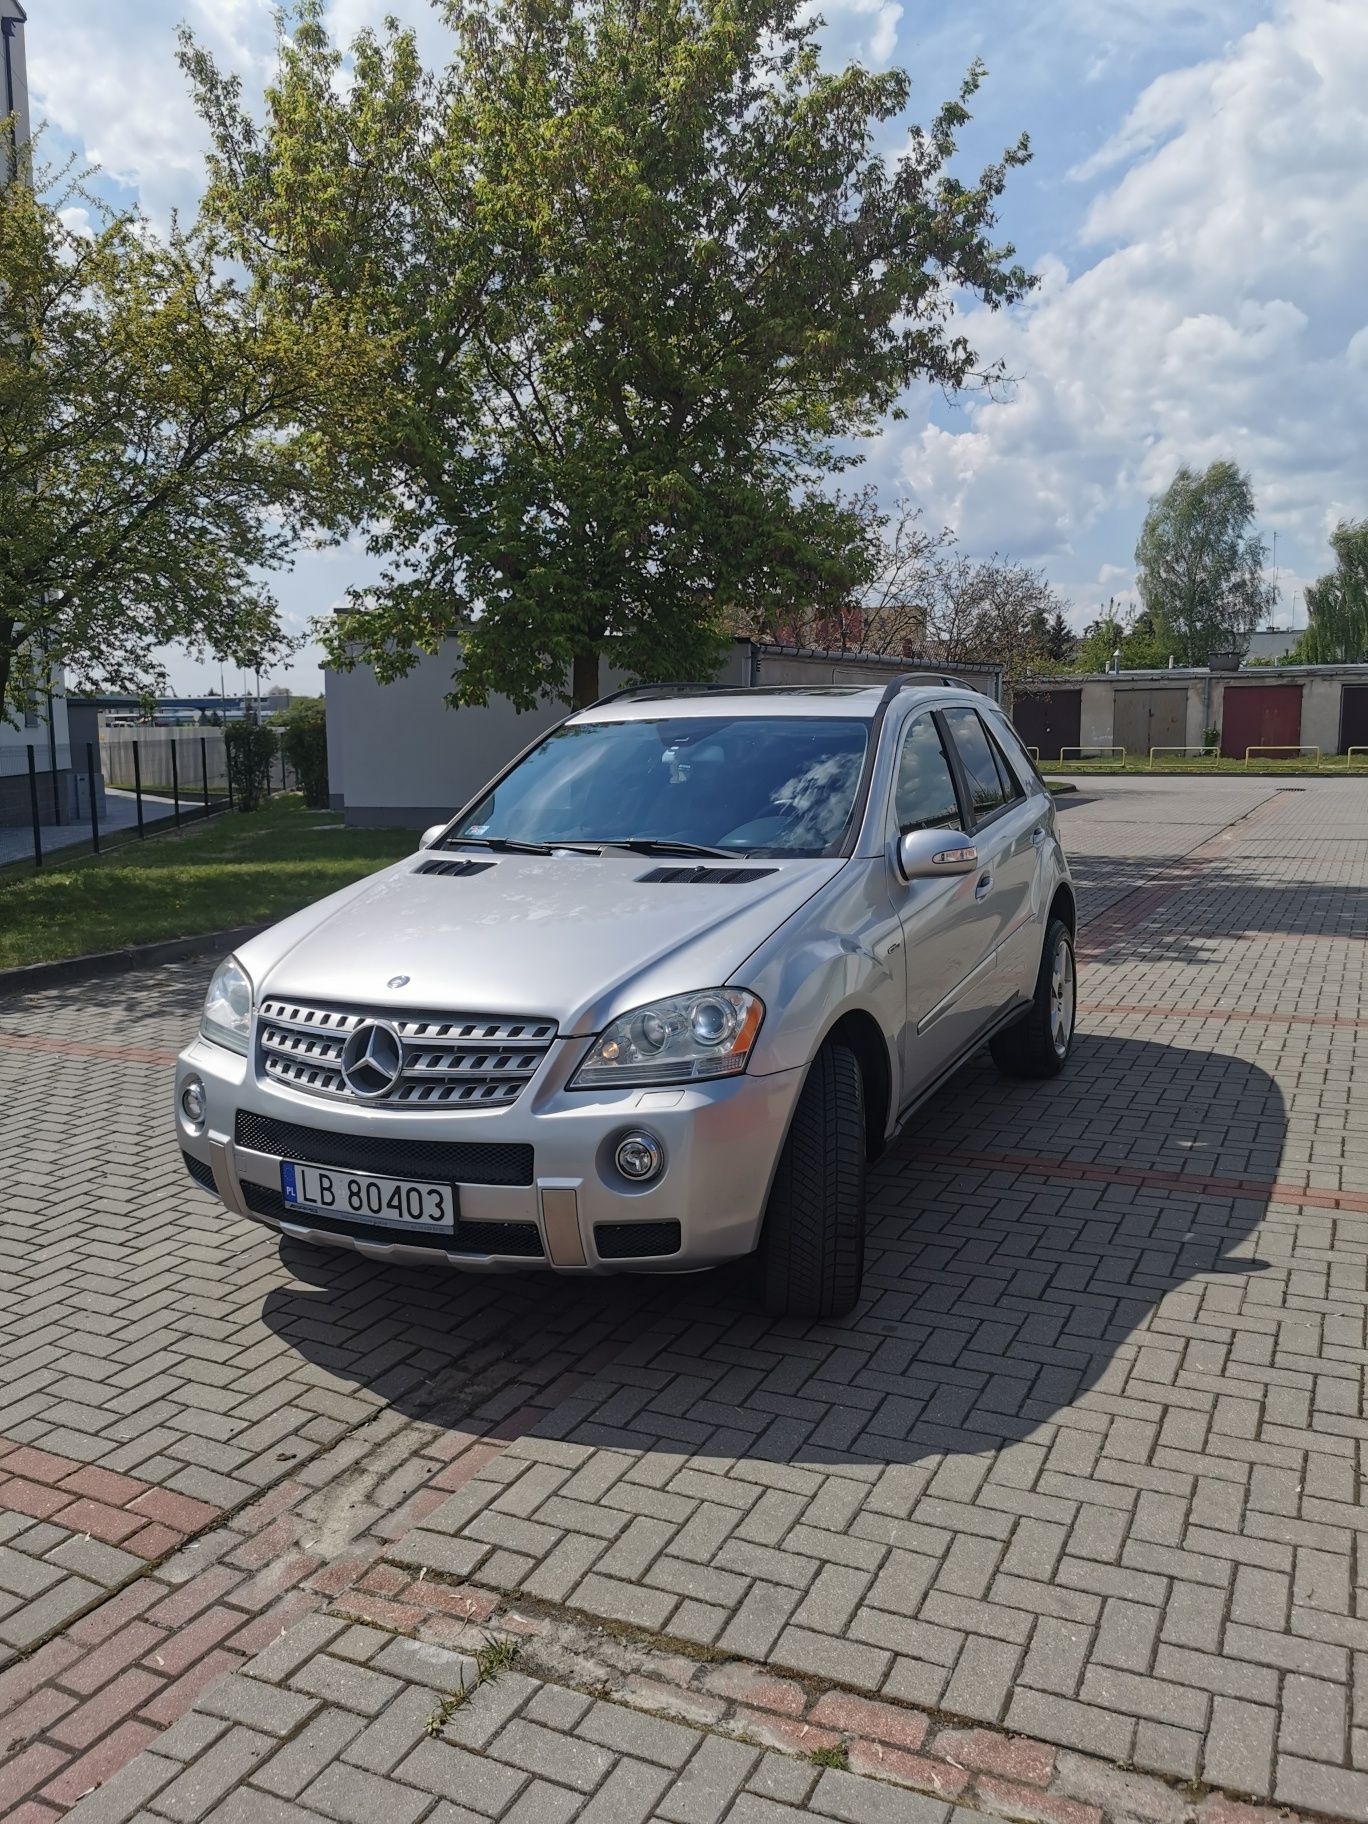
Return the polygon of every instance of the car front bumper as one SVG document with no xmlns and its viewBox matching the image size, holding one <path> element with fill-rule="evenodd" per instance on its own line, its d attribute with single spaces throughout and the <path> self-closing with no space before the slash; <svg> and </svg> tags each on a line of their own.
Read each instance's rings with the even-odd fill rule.
<svg viewBox="0 0 1368 1824">
<path fill-rule="evenodd" d="M 496 1109 L 450 1112 L 389 1110 L 305 1094 L 258 1079 L 251 1060 L 198 1036 L 178 1058 L 174 1101 L 177 1138 L 193 1175 L 236 1213 L 294 1237 L 408 1263 L 442 1261 L 468 1270 L 507 1271 L 541 1267 L 590 1273 L 691 1271 L 712 1266 L 755 1249 L 772 1175 L 805 1074 L 800 1069 L 661 1089 L 570 1092 L 564 1082 L 584 1045 L 559 1040 L 545 1067 L 514 1104 Z M 290 1209 L 280 1196 L 283 1159 L 393 1176 L 454 1182 L 460 1204 L 457 1236 L 434 1241 Z M 616 1171 L 612 1155 L 624 1134 L 644 1129 L 658 1138 L 665 1168 L 646 1186 L 631 1184 Z M 482 1162 L 475 1182 L 433 1164 L 433 1144 L 474 1149 L 471 1158 L 501 1158 L 496 1171 L 507 1178 L 517 1148 L 516 1182 L 491 1182 Z M 205 1119 L 191 1124 L 182 1109 L 181 1092 L 192 1075 L 204 1084 Z M 414 1164 L 405 1168 L 405 1144 L 415 1147 Z"/>
</svg>

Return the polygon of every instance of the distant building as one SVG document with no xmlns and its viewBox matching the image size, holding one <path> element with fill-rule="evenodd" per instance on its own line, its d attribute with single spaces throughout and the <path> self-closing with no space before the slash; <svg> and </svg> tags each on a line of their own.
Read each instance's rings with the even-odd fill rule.
<svg viewBox="0 0 1368 1824">
<path fill-rule="evenodd" d="M 0 115 L 15 117 L 15 128 L 4 135 L 3 157 L 0 161 L 0 182 L 12 182 L 18 173 L 20 149 L 28 143 L 31 133 L 24 47 L 25 12 L 18 0 L 0 0 Z"/>
<path fill-rule="evenodd" d="M 80 815 L 84 802 L 73 770 L 66 698 L 57 675 L 51 695 L 44 695 L 37 709 L 13 720 L 0 719 L 0 827 L 28 823 L 32 812 L 32 794 L 29 781 L 30 751 L 40 818 L 45 823 L 72 821 Z"/>
<path fill-rule="evenodd" d="M 1280 660 L 1286 657 L 1302 636 L 1304 629 L 1286 629 L 1255 632 L 1251 635 L 1248 648 L 1243 658 L 1246 664 L 1251 660 Z"/>
</svg>

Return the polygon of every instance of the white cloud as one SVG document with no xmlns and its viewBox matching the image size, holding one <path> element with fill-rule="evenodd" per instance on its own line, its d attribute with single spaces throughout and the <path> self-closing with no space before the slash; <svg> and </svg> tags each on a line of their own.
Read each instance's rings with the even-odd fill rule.
<svg viewBox="0 0 1368 1824">
<path fill-rule="evenodd" d="M 1100 257 L 1080 271 L 1046 259 L 1040 292 L 1015 313 L 970 312 L 968 332 L 977 347 L 1019 377 L 1007 399 L 968 403 L 962 429 L 925 428 L 901 450 L 901 478 L 934 518 L 949 518 L 972 545 L 1006 545 L 1024 556 L 1069 556 L 1102 516 L 1125 510 L 1137 524 L 1146 496 L 1166 483 L 1177 464 L 1230 456 L 1253 471 L 1263 524 L 1298 546 L 1314 575 L 1327 525 L 1343 512 L 1368 513 L 1368 328 L 1361 325 L 1368 260 L 1368 8 L 1359 0 L 1280 0 L 1275 16 L 1231 43 L 1222 56 L 1160 77 L 1147 87 L 1113 138 L 1079 170 L 1085 178 L 1111 174 L 1086 211 L 1083 239 Z"/>
<path fill-rule="evenodd" d="M 138 192 L 144 209 L 162 223 L 173 208 L 192 209 L 201 185 L 205 136 L 175 58 L 177 23 L 183 19 L 225 66 L 242 72 L 250 83 L 265 72 L 275 37 L 269 0 L 142 0 L 135 10 L 125 3 L 93 8 L 79 0 L 52 0 L 29 20 L 27 47 L 34 116 L 47 122 L 118 183 Z"/>
<path fill-rule="evenodd" d="M 251 105 L 275 68 L 275 0 L 110 0 L 96 8 L 86 0 L 50 0 L 32 15 L 26 38 L 34 118 L 46 121 L 119 184 L 137 192 L 144 210 L 162 226 L 172 210 L 192 211 L 202 188 L 206 135 L 176 60 L 176 27 L 182 20 L 225 70 L 238 72 Z M 415 28 L 425 56 L 439 58 L 450 35 L 427 0 L 335 0 L 328 13 L 329 26 L 344 45 L 365 27 L 380 29 L 391 13 Z"/>
</svg>

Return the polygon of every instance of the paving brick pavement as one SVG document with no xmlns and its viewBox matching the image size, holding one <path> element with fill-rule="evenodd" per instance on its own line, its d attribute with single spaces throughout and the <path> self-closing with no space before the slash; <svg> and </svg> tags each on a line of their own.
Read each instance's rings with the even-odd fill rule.
<svg viewBox="0 0 1368 1824">
<path fill-rule="evenodd" d="M 306 1610 L 364 1601 L 370 1628 L 414 1630 L 451 1650 L 522 1605 L 614 1634 L 664 1633 L 693 1683 L 764 1665 L 806 1704 L 865 1701 L 994 1744 L 1015 1738 L 1137 1787 L 1089 1797 L 981 1769 L 967 1794 L 913 1777 L 923 1802 L 1088 1824 L 1074 1804 L 1114 1817 L 1167 1816 L 1153 1793 L 1216 1788 L 1339 1818 L 1368 1819 L 1368 1636 L 1361 1537 L 1368 1118 L 1353 1081 L 1363 1042 L 1368 786 L 1228 781 L 1093 784 L 1063 820 L 1086 900 L 1108 941 L 1081 983 L 1089 1012 L 1073 1069 L 1047 1088 L 1004 1084 L 975 1064 L 925 1112 L 874 1175 L 869 1297 L 842 1325 L 772 1324 L 753 1315 L 739 1274 L 681 1283 L 439 1279 L 282 1246 L 184 1184 L 165 1116 L 167 1055 L 193 1017 L 205 970 L 190 964 L 0 1004 L 0 1111 L 7 1175 L 0 1254 L 8 1295 L 0 1319 L 0 1638 L 14 1662 L 0 1677 L 0 1811 L 46 1820 L 126 1768 L 164 1759 L 162 1730 L 213 1760 L 199 1811 L 192 1781 L 166 1816 L 291 1816 L 238 1796 L 276 1738 L 248 1715 L 214 1733 L 190 1705 Z M 728 1816 L 762 1818 L 761 1801 L 838 1816 L 923 1815 L 858 1809 L 868 1748 L 842 1730 L 854 1769 L 795 1799 L 741 1792 Z M 335 1740 L 368 1680 L 334 1674 L 306 1697 Z M 528 1760 L 558 1725 L 527 1714 L 511 1748 Z M 364 1788 L 348 1779 L 323 1788 L 334 1817 Z M 434 1787 L 413 1817 L 460 1818 Z M 452 1611 L 414 1621 L 418 1585 Z"/>
<path fill-rule="evenodd" d="M 367 1824 L 471 1824 L 493 1818 L 532 1824 L 780 1824 L 803 1816 L 852 1824 L 969 1824 L 984 1817 L 1040 1820 L 1040 1824 L 1096 1824 L 1138 1816 L 1159 1824 L 1257 1824 L 1292 1817 L 1188 1793 L 1034 1741 L 942 1724 L 925 1715 L 831 1692 L 813 1704 L 800 1685 L 755 1674 L 711 1674 L 676 1692 L 675 1714 L 663 1715 L 660 1692 L 589 1690 L 530 1674 L 523 1659 L 487 1677 L 473 1636 L 463 1651 L 332 1616 L 306 1617 L 202 1694 L 192 1710 L 67 1813 L 69 1824 L 121 1824 L 132 1817 L 183 1824 L 206 1817 L 227 1824 L 302 1824 L 321 1818 Z"/>
</svg>

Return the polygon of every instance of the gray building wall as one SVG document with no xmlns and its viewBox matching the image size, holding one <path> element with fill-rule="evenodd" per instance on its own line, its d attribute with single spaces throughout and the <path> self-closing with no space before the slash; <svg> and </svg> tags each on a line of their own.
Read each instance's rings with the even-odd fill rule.
<svg viewBox="0 0 1368 1824">
<path fill-rule="evenodd" d="M 554 701 L 520 714 L 506 698 L 493 698 L 483 707 L 452 708 L 444 701 L 460 663 L 460 644 L 450 639 L 436 656 L 423 655 L 406 677 L 382 687 L 369 667 L 325 672 L 330 794 L 334 808 L 344 811 L 347 823 L 420 829 L 447 816 L 467 802 L 510 758 L 565 716 L 565 705 Z M 605 673 L 605 692 L 622 680 Z"/>
<path fill-rule="evenodd" d="M 1002 668 L 988 663 L 940 667 L 933 661 L 817 651 L 779 646 L 753 645 L 748 641 L 738 641 L 732 658 L 724 668 L 721 680 L 762 684 L 819 684 L 867 686 L 884 682 L 895 675 L 924 671 L 951 676 L 999 701 L 1002 695 Z M 750 677 L 728 675 L 744 665 L 747 651 L 752 655 Z"/>
<path fill-rule="evenodd" d="M 1253 659 L 1283 660 L 1302 636 L 1304 629 L 1264 630 L 1251 634 L 1249 645 L 1244 657 L 1245 663 Z"/>
</svg>

